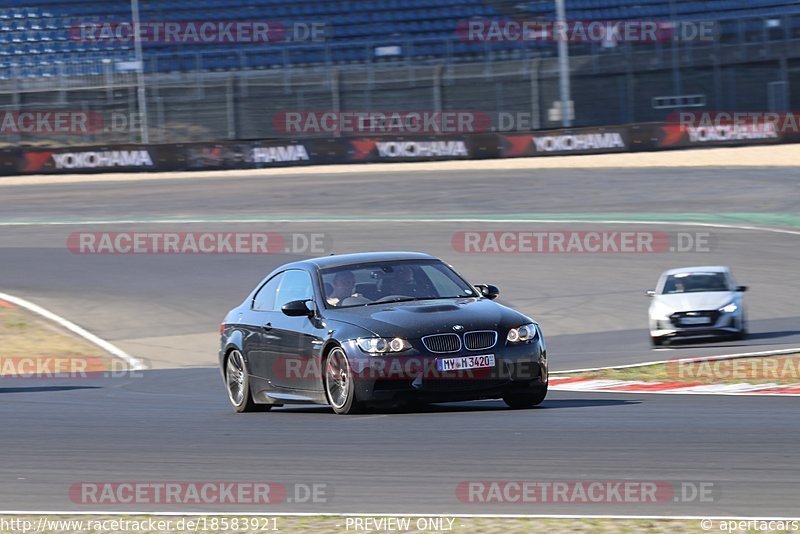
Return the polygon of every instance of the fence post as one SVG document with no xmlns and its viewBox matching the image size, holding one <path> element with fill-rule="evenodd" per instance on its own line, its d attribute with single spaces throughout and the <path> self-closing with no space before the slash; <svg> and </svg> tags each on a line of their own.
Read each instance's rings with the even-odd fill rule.
<svg viewBox="0 0 800 534">
<path fill-rule="evenodd" d="M 235 73 L 227 78 L 226 85 L 226 101 L 227 123 L 227 136 L 230 141 L 236 139 L 236 124 L 235 101 L 235 93 L 234 95 L 235 88 Z"/>
<path fill-rule="evenodd" d="M 541 58 L 536 58 L 532 59 L 531 68 L 531 108 L 532 120 L 531 127 L 533 130 L 537 130 L 541 129 L 540 91 L 540 81 L 539 77 Z"/>
<path fill-rule="evenodd" d="M 432 82 L 433 84 L 432 90 L 433 106 L 433 113 L 440 113 L 442 110 L 442 94 L 441 87 L 443 66 L 440 64 L 434 67 L 433 72 L 433 78 Z"/>
<path fill-rule="evenodd" d="M 331 83 L 331 103 L 332 111 L 338 114 L 340 111 L 341 94 L 340 96 L 340 68 L 334 68 L 330 71 Z M 341 134 L 339 127 L 333 135 L 338 138 Z"/>
</svg>

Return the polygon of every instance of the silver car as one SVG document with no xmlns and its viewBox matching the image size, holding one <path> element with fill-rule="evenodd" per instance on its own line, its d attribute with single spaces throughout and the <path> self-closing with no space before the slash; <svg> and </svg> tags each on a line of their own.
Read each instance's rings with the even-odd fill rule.
<svg viewBox="0 0 800 534">
<path fill-rule="evenodd" d="M 742 293 L 747 290 L 747 286 L 737 286 L 728 267 L 720 266 L 708 266 L 704 267 L 692 267 L 668 270 L 661 275 L 655 291 L 646 291 L 652 298 L 649 310 L 649 328 L 653 346 L 661 346 L 667 339 L 680 336 L 698 336 L 723 335 L 741 339 L 747 334 L 746 320 Z"/>
</svg>

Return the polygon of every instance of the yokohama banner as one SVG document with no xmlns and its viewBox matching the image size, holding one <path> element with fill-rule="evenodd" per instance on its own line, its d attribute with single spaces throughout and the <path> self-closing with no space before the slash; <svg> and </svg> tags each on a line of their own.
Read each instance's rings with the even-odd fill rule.
<svg viewBox="0 0 800 534">
<path fill-rule="evenodd" d="M 717 123 L 682 124 L 674 122 L 634 124 L 624 126 L 535 131 L 526 133 L 487 133 L 448 135 L 422 135 L 293 139 L 152 145 L 80 146 L 52 148 L 13 147 L 0 150 L 0 175 L 55 173 L 156 172 L 167 171 L 264 168 L 328 164 L 425 161 L 554 156 L 650 151 L 715 146 L 732 146 L 800 142 L 800 132 L 779 128 L 769 122 L 748 125 Z"/>
<path fill-rule="evenodd" d="M 629 128 L 621 127 L 619 128 L 589 128 L 569 130 L 546 131 L 523 134 L 508 134 L 500 136 L 501 146 L 501 157 L 514 157 L 554 155 L 564 155 L 621 152 L 631 151 L 628 132 Z"/>
<path fill-rule="evenodd" d="M 154 171 L 164 167 L 159 165 L 154 147 L 126 145 L 127 146 L 101 147 L 75 147 L 44 150 L 21 150 L 19 155 L 18 170 L 21 174 L 91 172 L 126 171 L 140 170 Z"/>
</svg>

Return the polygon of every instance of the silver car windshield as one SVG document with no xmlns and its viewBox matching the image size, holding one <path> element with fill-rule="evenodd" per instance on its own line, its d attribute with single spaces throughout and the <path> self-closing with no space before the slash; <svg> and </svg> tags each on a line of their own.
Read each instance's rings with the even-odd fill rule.
<svg viewBox="0 0 800 534">
<path fill-rule="evenodd" d="M 669 275 L 665 282 L 662 294 L 674 294 L 704 292 L 721 292 L 730 291 L 727 279 L 724 273 L 682 273 L 673 275 Z"/>
</svg>

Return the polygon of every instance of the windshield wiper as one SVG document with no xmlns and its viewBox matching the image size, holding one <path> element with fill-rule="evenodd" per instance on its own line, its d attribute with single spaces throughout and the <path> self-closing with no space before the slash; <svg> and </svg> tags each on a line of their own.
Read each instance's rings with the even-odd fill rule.
<svg viewBox="0 0 800 534">
<path fill-rule="evenodd" d="M 424 298 L 408 297 L 406 298 L 400 298 L 389 300 L 377 301 L 364 304 L 364 306 L 368 306 L 382 304 L 388 304 L 401 302 L 405 302 L 419 300 L 430 300 L 431 297 Z M 435 298 L 437 297 L 432 297 Z"/>
<path fill-rule="evenodd" d="M 454 299 L 471 298 L 475 298 L 474 295 L 466 297 L 458 295 L 452 297 L 402 297 L 390 300 L 370 302 L 362 305 L 365 306 L 372 306 L 376 304 L 393 304 L 396 302 L 410 302 L 413 300 L 433 300 Z"/>
</svg>

